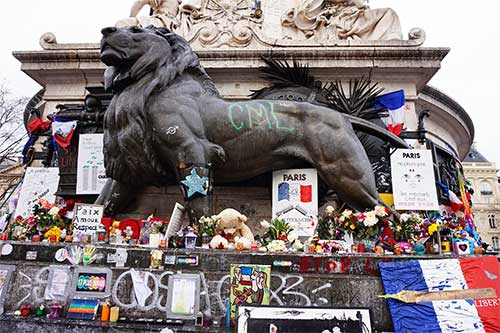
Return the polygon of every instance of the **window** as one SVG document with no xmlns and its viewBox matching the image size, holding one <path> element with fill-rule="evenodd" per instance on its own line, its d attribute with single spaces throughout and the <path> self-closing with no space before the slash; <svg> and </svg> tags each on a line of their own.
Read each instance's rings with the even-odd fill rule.
<svg viewBox="0 0 500 333">
<path fill-rule="evenodd" d="M 495 214 L 489 214 L 488 217 L 490 228 L 496 228 L 496 225 Z"/>
<path fill-rule="evenodd" d="M 496 250 L 500 248 L 499 243 L 499 238 L 497 237 L 492 237 L 492 247 Z"/>
<path fill-rule="evenodd" d="M 486 181 L 482 181 L 480 185 L 480 189 L 481 195 L 486 196 L 488 196 L 493 195 L 493 191 L 492 187 L 490 183 Z"/>
</svg>

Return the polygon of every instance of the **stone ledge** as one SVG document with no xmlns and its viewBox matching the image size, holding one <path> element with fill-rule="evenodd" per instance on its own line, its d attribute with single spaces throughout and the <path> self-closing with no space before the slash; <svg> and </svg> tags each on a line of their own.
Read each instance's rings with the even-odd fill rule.
<svg viewBox="0 0 500 333">
<path fill-rule="evenodd" d="M 10 315 L 2 315 L 0 318 L 2 332 L 21 332 L 19 331 L 32 332 L 36 331 L 45 332 L 83 332 L 87 333 L 108 332 L 158 332 L 167 327 L 179 333 L 190 333 L 194 332 L 213 333 L 233 332 L 225 327 L 217 327 L 203 328 L 192 325 L 168 325 L 164 319 L 162 324 L 161 322 L 150 323 L 139 320 L 120 320 L 116 323 L 104 322 L 97 320 L 92 321 L 88 320 L 58 319 L 48 319 L 44 317 L 39 317 L 31 316 L 25 317 Z"/>
</svg>

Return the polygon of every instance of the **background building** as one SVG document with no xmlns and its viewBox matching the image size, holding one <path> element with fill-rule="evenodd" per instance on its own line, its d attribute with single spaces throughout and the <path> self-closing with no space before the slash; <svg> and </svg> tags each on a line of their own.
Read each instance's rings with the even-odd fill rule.
<svg viewBox="0 0 500 333">
<path fill-rule="evenodd" d="M 474 220 L 480 235 L 484 241 L 492 245 L 495 250 L 500 249 L 499 239 L 500 237 L 500 229 L 498 219 L 500 216 L 500 188 L 498 174 L 496 163 L 488 161 L 473 145 L 463 162 L 463 166 L 465 175 L 470 182 L 475 191 L 473 198 L 473 206 Z"/>
</svg>

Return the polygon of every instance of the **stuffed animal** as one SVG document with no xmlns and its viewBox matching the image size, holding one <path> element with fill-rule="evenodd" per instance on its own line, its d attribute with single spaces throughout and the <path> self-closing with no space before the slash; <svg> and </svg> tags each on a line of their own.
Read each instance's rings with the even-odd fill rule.
<svg viewBox="0 0 500 333">
<path fill-rule="evenodd" d="M 215 230 L 215 235 L 210 245 L 213 248 L 218 248 L 222 245 L 225 249 L 229 243 L 235 243 L 238 241 L 242 242 L 246 245 L 251 244 L 254 240 L 253 234 L 249 227 L 246 225 L 247 217 L 236 210 L 230 208 L 224 210 L 215 217 L 219 220 Z M 222 241 L 223 237 L 227 242 Z"/>
</svg>

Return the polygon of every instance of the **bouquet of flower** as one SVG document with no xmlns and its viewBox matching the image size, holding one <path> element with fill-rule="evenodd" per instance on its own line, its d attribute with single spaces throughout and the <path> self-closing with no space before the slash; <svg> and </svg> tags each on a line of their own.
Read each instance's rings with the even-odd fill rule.
<svg viewBox="0 0 500 333">
<path fill-rule="evenodd" d="M 202 216 L 199 220 L 199 234 L 201 235 L 205 234 L 210 238 L 214 237 L 216 228 L 218 223 L 220 219 L 215 215 L 211 217 Z"/>
<path fill-rule="evenodd" d="M 419 234 L 421 231 L 421 226 L 425 220 L 418 213 L 414 212 L 400 214 L 399 222 L 395 223 L 395 236 L 396 240 L 401 241 L 407 241 L 413 238 L 414 234 Z"/>
<path fill-rule="evenodd" d="M 289 223 L 284 220 L 279 219 L 275 219 L 270 222 L 264 220 L 260 222 L 261 226 L 267 230 L 265 234 L 259 239 L 263 246 L 270 246 L 269 251 L 277 251 L 276 248 L 281 249 L 283 245 L 290 247 L 294 249 L 302 248 L 304 246 L 299 239 L 298 234 L 299 233 L 295 230 L 299 227 L 297 223 Z"/>
<path fill-rule="evenodd" d="M 316 229 L 316 233 L 319 239 L 324 240 L 342 239 L 345 233 L 345 231 L 342 227 L 339 221 L 339 217 L 332 206 L 327 206 L 325 210 L 324 216 L 320 216 L 318 220 L 317 228 Z"/>
<path fill-rule="evenodd" d="M 18 215 L 15 220 L 10 222 L 7 229 L 10 235 L 10 238 L 14 240 L 25 240 L 31 238 L 35 235 L 39 235 L 48 238 L 55 236 L 57 242 L 64 235 L 71 233 L 72 225 L 71 219 L 67 217 L 68 207 L 70 204 L 72 210 L 74 205 L 70 201 L 68 205 L 65 203 L 60 207 L 51 203 L 44 199 L 40 199 L 33 209 L 33 215 L 25 219 Z M 62 230 L 66 230 L 64 234 Z"/>
<path fill-rule="evenodd" d="M 384 206 L 376 206 L 374 209 L 369 211 L 356 213 L 348 209 L 344 210 L 339 217 L 339 226 L 347 233 L 358 239 L 368 239 L 375 236 L 379 236 L 381 228 L 384 224 L 384 220 L 388 218 L 388 213 Z"/>
</svg>

